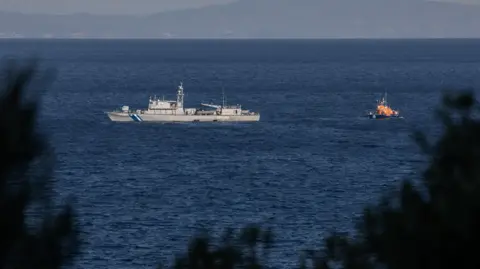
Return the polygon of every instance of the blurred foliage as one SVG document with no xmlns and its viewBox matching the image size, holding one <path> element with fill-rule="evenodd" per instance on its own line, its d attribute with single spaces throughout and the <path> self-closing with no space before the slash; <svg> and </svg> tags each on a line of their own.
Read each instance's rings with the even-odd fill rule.
<svg viewBox="0 0 480 269">
<path fill-rule="evenodd" d="M 67 204 L 59 213 L 55 213 L 52 197 L 52 180 L 53 152 L 43 136 L 36 131 L 38 103 L 38 97 L 33 101 L 28 101 L 26 89 L 35 77 L 38 69 L 35 60 L 22 68 L 16 61 L 9 61 L 6 65 L 3 87 L 0 98 L 0 232 L 0 268 L 59 268 L 72 262 L 79 249 L 78 233 L 74 221 L 74 213 L 71 205 Z"/>
<path fill-rule="evenodd" d="M 420 186 L 415 186 L 411 180 L 404 180 L 399 190 L 392 195 L 384 196 L 378 204 L 366 207 L 363 216 L 359 222 L 355 235 L 334 234 L 326 238 L 324 248 L 320 250 L 305 251 L 301 257 L 299 267 L 320 269 L 333 268 L 360 269 L 366 268 L 417 269 L 436 268 L 480 268 L 480 260 L 472 252 L 480 238 L 480 199 L 480 121 L 473 116 L 478 107 L 472 92 L 462 92 L 458 94 L 445 94 L 442 105 L 437 114 L 443 123 L 445 131 L 441 138 L 432 145 L 421 132 L 416 132 L 415 138 L 419 146 L 428 156 L 428 167 L 423 174 Z M 272 234 L 270 230 L 264 232 L 259 227 L 251 226 L 242 230 L 236 241 L 232 241 L 231 231 L 227 232 L 226 240 L 214 248 L 208 236 L 196 237 L 189 246 L 187 255 L 176 260 L 173 268 L 213 268 L 223 269 L 238 268 L 267 268 L 266 256 L 260 259 L 260 243 L 264 242 L 262 254 L 267 254 L 272 245 Z"/>
<path fill-rule="evenodd" d="M 193 238 L 188 247 L 188 251 L 187 255 L 179 257 L 175 260 L 174 269 L 180 269 L 192 268 L 199 269 L 221 269 L 240 268 L 257 269 L 264 268 L 261 264 L 268 264 L 269 251 L 272 247 L 273 237 L 271 229 L 264 229 L 255 225 L 250 225 L 235 233 L 233 229 L 227 229 L 220 241 L 216 244 L 213 243 L 210 236 L 206 233 Z"/>
</svg>

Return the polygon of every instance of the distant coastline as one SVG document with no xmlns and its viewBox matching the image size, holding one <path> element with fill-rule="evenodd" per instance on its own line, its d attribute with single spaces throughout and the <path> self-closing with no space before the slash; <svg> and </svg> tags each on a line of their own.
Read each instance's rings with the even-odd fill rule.
<svg viewBox="0 0 480 269">
<path fill-rule="evenodd" d="M 480 38 L 480 6 L 429 1 L 387 1 L 375 0 L 351 1 L 303 0 L 241 0 L 232 3 L 139 16 L 133 15 L 95 15 L 82 13 L 67 15 L 32 14 L 5 12 L 0 12 L 0 38 L 75 39 L 162 39 L 222 39 L 244 40 L 249 39 L 429 39 L 461 39 Z"/>
</svg>

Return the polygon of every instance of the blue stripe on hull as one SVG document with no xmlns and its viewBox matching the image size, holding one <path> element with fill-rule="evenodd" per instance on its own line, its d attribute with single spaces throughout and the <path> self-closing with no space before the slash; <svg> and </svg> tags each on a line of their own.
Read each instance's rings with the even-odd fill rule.
<svg viewBox="0 0 480 269">
<path fill-rule="evenodd" d="M 133 121 L 138 122 L 144 121 L 136 114 L 130 114 L 130 118 L 134 119 L 133 120 Z"/>
<path fill-rule="evenodd" d="M 132 118 L 132 120 L 138 122 L 138 121 L 134 115 L 132 114 L 131 113 L 130 118 Z"/>
</svg>

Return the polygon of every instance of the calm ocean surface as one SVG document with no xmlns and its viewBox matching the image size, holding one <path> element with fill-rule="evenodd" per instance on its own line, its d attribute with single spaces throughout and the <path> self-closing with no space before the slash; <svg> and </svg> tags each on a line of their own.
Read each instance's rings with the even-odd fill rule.
<svg viewBox="0 0 480 269">
<path fill-rule="evenodd" d="M 439 133 L 433 114 L 443 89 L 480 88 L 480 40 L 338 41 L 270 41 L 198 41 L 43 40 L 1 40 L 0 55 L 26 56 L 36 53 L 47 67 L 56 67 L 58 76 L 43 100 L 42 125 L 53 141 L 57 150 L 56 189 L 60 196 L 75 195 L 86 246 L 76 268 L 153 268 L 159 262 L 169 262 L 175 254 L 184 253 L 189 238 L 203 225 L 217 232 L 228 226 L 239 227 L 252 222 L 267 222 L 274 226 L 277 246 L 272 256 L 273 264 L 280 268 L 297 263 L 299 249 L 306 247 L 319 246 L 323 237 L 331 230 L 350 231 L 363 206 L 377 201 L 381 194 L 396 186 L 401 179 L 417 177 L 425 159 L 409 136 L 416 127 L 431 134 Z M 239 103 L 248 109 L 261 112 L 261 122 L 249 124 L 116 124 L 109 121 L 104 112 L 125 104 L 135 108 L 146 107 L 150 94 L 173 98 L 179 81 L 184 82 L 186 106 L 194 106 L 203 101 L 220 101 L 223 86 L 229 103 Z M 404 116 L 404 120 L 366 120 L 360 116 L 370 108 L 386 89 L 390 104 Z"/>
</svg>

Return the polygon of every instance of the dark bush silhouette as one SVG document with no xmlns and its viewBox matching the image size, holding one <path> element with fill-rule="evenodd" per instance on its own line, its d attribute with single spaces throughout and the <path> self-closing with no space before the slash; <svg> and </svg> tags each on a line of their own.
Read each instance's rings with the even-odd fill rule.
<svg viewBox="0 0 480 269">
<path fill-rule="evenodd" d="M 227 229 L 225 233 L 217 244 L 213 244 L 212 240 L 208 234 L 204 234 L 193 238 L 188 247 L 188 251 L 187 255 L 178 257 L 175 261 L 174 268 L 179 269 L 193 268 L 200 269 L 220 269 L 241 268 L 258 269 L 263 268 L 262 264 L 268 264 L 268 256 L 273 240 L 271 229 L 263 229 L 259 226 L 255 225 L 249 225 L 241 230 L 240 233 L 236 233 L 231 229 Z"/>
<path fill-rule="evenodd" d="M 56 215 L 54 211 L 51 195 L 51 170 L 53 161 L 50 157 L 52 152 L 45 140 L 36 130 L 36 122 L 38 105 L 37 101 L 29 102 L 26 97 L 26 89 L 29 83 L 34 79 L 36 67 L 35 61 L 25 67 L 20 67 L 13 61 L 9 61 L 5 73 L 5 80 L 0 98 L 0 226 L 0 268 L 58 268 L 71 262 L 78 251 L 79 243 L 74 223 L 74 214 L 71 206 L 67 205 Z"/>
<path fill-rule="evenodd" d="M 346 268 L 351 269 L 378 268 L 405 269 L 480 268 L 480 260 L 472 251 L 480 240 L 480 121 L 474 117 L 474 113 L 478 108 L 472 92 L 465 92 L 455 95 L 445 95 L 442 108 L 437 112 L 445 127 L 444 134 L 435 145 L 430 145 L 422 133 L 416 133 L 415 138 L 421 148 L 429 157 L 429 165 L 424 174 L 420 186 L 415 187 L 412 181 L 404 179 L 398 192 L 382 198 L 380 203 L 366 208 L 354 236 L 334 234 L 326 238 L 324 250 L 317 251 L 305 251 L 300 263 L 299 268 Z M 188 250 L 188 254 L 175 262 L 174 268 L 220 268 L 224 269 L 237 268 L 264 268 L 268 265 L 259 258 L 255 249 L 260 236 L 251 236 L 247 249 L 243 244 L 224 243 L 212 249 L 208 237 L 199 237 L 193 240 Z M 245 228 L 244 233 L 260 234 L 258 227 Z M 267 237 L 272 238 L 269 231 Z M 243 253 L 249 254 L 246 258 Z"/>
</svg>

